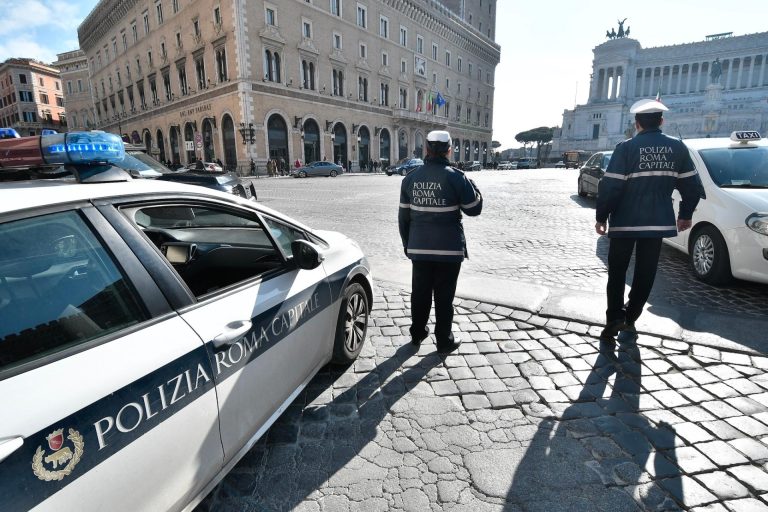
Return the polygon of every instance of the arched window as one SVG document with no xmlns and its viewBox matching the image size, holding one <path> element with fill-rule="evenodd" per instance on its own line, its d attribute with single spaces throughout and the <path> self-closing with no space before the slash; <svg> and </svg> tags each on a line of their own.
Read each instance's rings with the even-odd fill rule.
<svg viewBox="0 0 768 512">
<path fill-rule="evenodd" d="M 264 80 L 270 81 L 274 81 L 273 78 L 273 56 L 271 50 L 265 50 L 264 57 Z"/>
<path fill-rule="evenodd" d="M 272 75 L 273 77 L 273 81 L 276 82 L 281 83 L 281 61 L 280 56 L 276 51 L 273 55 L 273 63 L 274 67 Z"/>
<path fill-rule="evenodd" d="M 302 60 L 302 87 L 305 89 L 310 89 L 309 84 L 309 66 L 306 60 Z"/>
<path fill-rule="evenodd" d="M 313 62 L 310 62 L 309 65 L 310 87 L 308 87 L 312 90 L 316 90 L 315 79 L 315 66 Z"/>
</svg>

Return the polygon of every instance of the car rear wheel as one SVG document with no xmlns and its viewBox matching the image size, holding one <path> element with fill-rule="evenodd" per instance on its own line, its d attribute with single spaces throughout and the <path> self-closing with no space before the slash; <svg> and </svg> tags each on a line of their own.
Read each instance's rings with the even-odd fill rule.
<svg viewBox="0 0 768 512">
<path fill-rule="evenodd" d="M 690 262 L 697 278 L 711 285 L 718 285 L 728 283 L 732 278 L 728 251 L 725 241 L 717 229 L 711 226 L 704 226 L 693 233 L 691 239 L 689 250 Z"/>
<path fill-rule="evenodd" d="M 331 170 L 330 173 L 330 177 L 336 177 L 338 173 L 337 172 L 336 170 Z"/>
<path fill-rule="evenodd" d="M 363 287 L 357 283 L 352 283 L 345 289 L 338 318 L 332 362 L 339 364 L 349 364 L 357 358 L 363 346 L 367 330 L 369 311 L 369 304 L 367 295 Z"/>
<path fill-rule="evenodd" d="M 578 179 L 578 195 L 581 197 L 585 197 L 587 196 L 587 192 L 585 191 L 582 178 L 581 179 L 581 175 Z"/>
</svg>

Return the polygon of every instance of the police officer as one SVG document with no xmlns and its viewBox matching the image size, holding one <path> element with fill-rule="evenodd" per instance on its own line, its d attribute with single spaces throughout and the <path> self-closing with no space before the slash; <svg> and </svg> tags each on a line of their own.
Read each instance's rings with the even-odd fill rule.
<svg viewBox="0 0 768 512">
<path fill-rule="evenodd" d="M 412 260 L 411 343 L 418 345 L 430 334 L 427 325 L 434 293 L 436 323 L 435 328 L 436 344 L 439 352 L 449 352 L 455 350 L 461 341 L 455 339 L 451 331 L 453 315 L 453 300 L 462 261 L 467 255 L 462 223 L 462 213 L 474 217 L 481 213 L 483 201 L 479 190 L 462 172 L 450 166 L 448 160 L 452 147 L 451 135 L 446 131 L 432 131 L 427 136 L 427 154 L 424 165 L 416 168 L 402 180 L 399 209 L 399 230 L 406 256 Z"/>
<path fill-rule="evenodd" d="M 616 146 L 604 175 L 599 183 L 596 210 L 596 231 L 599 235 L 608 234 L 609 239 L 606 325 L 599 338 L 604 341 L 611 341 L 622 330 L 634 331 L 634 323 L 640 315 L 651 291 L 656 273 L 662 240 L 690 228 L 692 215 L 702 192 L 701 183 L 687 149 L 681 140 L 662 134 L 660 127 L 663 123 L 662 113 L 669 109 L 658 100 L 644 99 L 633 104 L 629 112 L 635 114 L 636 135 Z M 635 266 L 629 301 L 624 305 L 624 293 L 626 273 L 633 250 L 635 251 Z M 680 192 L 682 199 L 676 220 L 671 197 L 674 188 Z"/>
</svg>

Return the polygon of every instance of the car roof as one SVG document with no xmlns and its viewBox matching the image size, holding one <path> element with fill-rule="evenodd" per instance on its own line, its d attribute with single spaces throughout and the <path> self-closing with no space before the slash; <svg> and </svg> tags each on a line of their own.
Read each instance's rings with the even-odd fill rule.
<svg viewBox="0 0 768 512">
<path fill-rule="evenodd" d="M 720 148 L 739 147 L 742 143 L 735 142 L 727 137 L 720 137 L 716 138 L 683 139 L 683 141 L 687 147 L 694 150 Z M 757 140 L 753 140 L 749 141 L 749 145 L 754 146 L 768 146 L 768 140 L 764 139 Z"/>
<path fill-rule="evenodd" d="M 0 214 L 53 205 L 125 196 L 155 194 L 193 194 L 248 205 L 268 214 L 287 220 L 305 229 L 310 228 L 270 208 L 236 196 L 204 187 L 169 181 L 145 179 L 134 179 L 124 182 L 79 184 L 69 177 L 59 179 L 51 179 L 4 182 L 0 183 Z"/>
</svg>

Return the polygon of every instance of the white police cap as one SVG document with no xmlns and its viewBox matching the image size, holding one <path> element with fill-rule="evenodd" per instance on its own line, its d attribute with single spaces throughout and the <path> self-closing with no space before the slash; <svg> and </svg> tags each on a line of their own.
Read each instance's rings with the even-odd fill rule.
<svg viewBox="0 0 768 512">
<path fill-rule="evenodd" d="M 448 131 L 440 130 L 436 130 L 428 133 L 427 138 L 427 142 L 434 142 L 443 143 L 451 147 L 452 143 L 451 137 Z"/>
<path fill-rule="evenodd" d="M 630 108 L 630 113 L 635 114 L 643 114 L 664 112 L 669 110 L 666 106 L 659 101 L 654 99 L 643 99 L 634 103 Z"/>
</svg>

